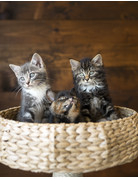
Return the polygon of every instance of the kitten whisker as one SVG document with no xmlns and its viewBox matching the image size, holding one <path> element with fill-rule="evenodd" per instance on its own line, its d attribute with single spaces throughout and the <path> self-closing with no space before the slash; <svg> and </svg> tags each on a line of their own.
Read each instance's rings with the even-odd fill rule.
<svg viewBox="0 0 138 179">
<path fill-rule="evenodd" d="M 22 87 L 19 87 L 18 91 L 16 93 L 16 97 L 18 94 L 22 89 Z"/>
<path fill-rule="evenodd" d="M 13 92 L 17 92 L 20 88 L 20 86 L 18 86 L 11 91 Z"/>
</svg>

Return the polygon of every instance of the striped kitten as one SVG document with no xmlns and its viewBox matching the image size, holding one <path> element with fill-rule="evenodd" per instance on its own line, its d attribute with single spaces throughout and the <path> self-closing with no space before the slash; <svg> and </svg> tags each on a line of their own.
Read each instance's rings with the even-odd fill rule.
<svg viewBox="0 0 138 179">
<path fill-rule="evenodd" d="M 51 114 L 50 123 L 59 123 L 63 122 L 66 123 L 70 123 L 87 122 L 91 120 L 83 118 L 80 114 L 80 103 L 76 96 L 70 95 L 72 94 L 68 91 L 62 91 L 57 94 L 56 98 L 52 103 L 50 107 Z"/>
<path fill-rule="evenodd" d="M 46 120 L 49 116 L 49 107 L 51 103 L 46 97 L 46 93 L 51 93 L 54 99 L 54 94 L 51 90 L 51 88 L 48 81 L 47 72 L 45 66 L 41 57 L 36 52 L 33 56 L 31 61 L 21 66 L 19 66 L 11 64 L 9 65 L 15 74 L 17 78 L 19 86 L 21 87 L 22 91 L 21 107 L 17 119 L 22 122 L 35 122 L 40 123 L 44 120 Z"/>
<path fill-rule="evenodd" d="M 70 62 L 73 74 L 75 89 L 76 94 L 77 96 L 80 100 L 81 106 L 81 110 L 82 114 L 90 117 L 93 122 L 96 122 L 102 118 L 106 118 L 106 120 L 115 120 L 118 118 L 115 110 L 110 97 L 107 82 L 106 80 L 104 68 L 102 60 L 102 56 L 99 54 L 92 59 L 88 58 L 83 59 L 79 62 L 75 60 L 71 59 Z"/>
</svg>

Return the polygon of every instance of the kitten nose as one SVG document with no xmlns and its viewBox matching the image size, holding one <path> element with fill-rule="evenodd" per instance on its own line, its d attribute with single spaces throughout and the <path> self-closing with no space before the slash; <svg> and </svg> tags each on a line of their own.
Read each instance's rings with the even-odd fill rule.
<svg viewBox="0 0 138 179">
<path fill-rule="evenodd" d="M 29 85 L 30 81 L 27 81 L 26 84 Z"/>
<path fill-rule="evenodd" d="M 89 80 L 89 76 L 87 76 L 89 75 L 85 76 L 85 80 L 88 81 Z"/>
</svg>

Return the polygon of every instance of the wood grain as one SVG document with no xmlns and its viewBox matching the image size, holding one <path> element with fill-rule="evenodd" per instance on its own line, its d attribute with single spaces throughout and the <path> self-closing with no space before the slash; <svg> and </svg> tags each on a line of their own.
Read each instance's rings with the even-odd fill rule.
<svg viewBox="0 0 138 179">
<path fill-rule="evenodd" d="M 76 2 L 64 2 L 66 1 L 58 2 L 19 2 L 21 1 L 13 2 L 12 1 L 7 3 L 3 2 L 0 2 L 1 12 L 1 19 L 8 19 L 10 18 L 20 20 L 30 20 L 34 19 L 36 20 L 40 19 L 49 20 L 137 20 L 138 18 L 138 12 L 137 10 L 138 2 Z M 7 14 L 10 13 L 10 16 L 3 16 L 7 13 Z"/>
<path fill-rule="evenodd" d="M 56 61 L 56 67 L 67 68 L 69 64 L 67 62 L 69 58 L 80 59 L 87 56 L 92 57 L 99 53 L 103 55 L 104 62 L 106 67 L 113 66 L 134 66 L 138 65 L 138 59 L 137 61 L 138 51 L 138 22 L 123 22 L 119 21 L 115 22 L 109 21 L 102 22 L 94 21 L 30 21 L 0 21 L 0 56 L 1 64 L 12 63 L 22 63 L 29 59 L 34 52 L 39 52 L 46 61 L 48 63 L 55 65 Z"/>
</svg>

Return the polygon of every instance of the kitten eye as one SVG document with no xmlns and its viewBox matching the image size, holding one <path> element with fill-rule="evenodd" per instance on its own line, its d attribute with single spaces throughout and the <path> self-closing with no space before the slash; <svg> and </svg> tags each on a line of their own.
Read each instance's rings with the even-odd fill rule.
<svg viewBox="0 0 138 179">
<path fill-rule="evenodd" d="M 63 97 L 58 98 L 61 100 L 64 100 L 66 98 L 62 96 Z"/>
<path fill-rule="evenodd" d="M 64 105 L 64 108 L 67 108 L 68 106 L 69 105 Z"/>
<path fill-rule="evenodd" d="M 89 74 L 90 76 L 94 76 L 98 73 L 95 72 L 92 72 L 92 70 Z"/>
<path fill-rule="evenodd" d="M 80 77 L 84 77 L 84 74 L 81 73 L 79 76 Z"/>
<path fill-rule="evenodd" d="M 20 77 L 20 79 L 19 80 L 23 82 L 24 80 L 25 82 L 25 78 L 24 77 Z"/>
<path fill-rule="evenodd" d="M 30 78 L 33 78 L 35 75 L 35 73 L 30 73 Z"/>
<path fill-rule="evenodd" d="M 95 74 L 96 73 L 91 71 L 89 74 L 90 76 L 94 76 Z"/>
</svg>

